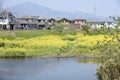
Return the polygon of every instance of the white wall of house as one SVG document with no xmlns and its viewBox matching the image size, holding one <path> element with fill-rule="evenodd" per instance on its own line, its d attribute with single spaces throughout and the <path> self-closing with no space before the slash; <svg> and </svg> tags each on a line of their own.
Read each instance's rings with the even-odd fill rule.
<svg viewBox="0 0 120 80">
<path fill-rule="evenodd" d="M 100 24 L 92 24 L 91 27 L 92 29 L 96 28 L 100 28 L 104 26 Z"/>
<path fill-rule="evenodd" d="M 106 26 L 104 27 L 111 28 L 116 28 L 114 27 L 118 25 L 114 23 L 109 24 L 107 23 L 103 24 L 105 25 L 97 24 L 92 24 L 91 27 L 92 29 L 96 28 L 100 28 Z"/>
<path fill-rule="evenodd" d="M 116 28 L 114 27 L 118 25 L 114 23 L 109 24 L 107 23 L 103 24 L 108 28 L 108 27 L 111 28 Z"/>
<path fill-rule="evenodd" d="M 80 21 L 78 20 L 77 22 L 77 19 L 74 23 L 74 24 L 85 25 L 85 22 L 84 21 Z"/>
<path fill-rule="evenodd" d="M 0 24 L 3 25 L 7 25 L 9 23 L 9 19 L 0 19 Z"/>
<path fill-rule="evenodd" d="M 9 21 L 8 17 L 7 19 L 0 19 L 0 25 L 6 25 L 6 29 L 10 29 Z"/>
</svg>

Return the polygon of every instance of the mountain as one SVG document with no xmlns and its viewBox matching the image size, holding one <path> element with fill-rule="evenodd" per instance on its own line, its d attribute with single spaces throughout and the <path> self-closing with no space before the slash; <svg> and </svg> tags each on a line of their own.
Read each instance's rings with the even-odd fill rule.
<svg viewBox="0 0 120 80">
<path fill-rule="evenodd" d="M 8 8 L 8 10 L 9 10 L 14 13 L 18 14 L 20 16 L 27 15 L 31 16 L 29 15 L 34 16 L 42 16 L 48 18 L 52 18 L 50 17 L 56 18 L 57 17 L 61 18 L 64 17 L 72 19 L 74 18 L 75 20 L 75 18 L 80 19 L 78 18 L 83 19 L 98 21 L 110 21 L 110 19 L 105 17 L 100 16 L 88 13 L 80 12 L 77 11 L 73 12 L 65 12 L 59 11 L 52 9 L 51 9 L 47 7 L 42 6 L 34 3 L 28 2 L 25 3 L 19 4 Z"/>
</svg>

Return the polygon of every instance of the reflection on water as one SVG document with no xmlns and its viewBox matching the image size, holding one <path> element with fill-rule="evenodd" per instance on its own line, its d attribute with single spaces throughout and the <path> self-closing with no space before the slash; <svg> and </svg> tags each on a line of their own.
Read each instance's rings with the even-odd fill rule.
<svg viewBox="0 0 120 80">
<path fill-rule="evenodd" d="M 81 64 L 82 63 L 86 64 L 90 63 L 97 64 L 101 64 L 107 61 L 109 58 L 81 58 L 83 59 L 79 59 L 77 62 Z"/>
<path fill-rule="evenodd" d="M 94 62 L 90 63 L 88 63 L 86 62 L 90 60 L 86 58 L 77 59 L 79 58 L 64 58 L 56 59 L 58 58 L 53 58 L 51 59 L 27 59 L 19 60 L 11 59 L 13 60 L 8 59 L 10 60 L 4 59 L 0 60 L 0 80 L 97 80 L 97 78 L 95 74 L 96 73 L 96 69 L 98 66 L 98 64 Z"/>
</svg>

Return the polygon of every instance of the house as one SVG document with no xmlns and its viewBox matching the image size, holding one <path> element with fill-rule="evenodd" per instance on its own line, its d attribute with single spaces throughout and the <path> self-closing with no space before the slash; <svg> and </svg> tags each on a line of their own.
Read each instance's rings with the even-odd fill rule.
<svg viewBox="0 0 120 80">
<path fill-rule="evenodd" d="M 104 25 L 108 28 L 116 28 L 114 27 L 118 25 L 112 22 L 105 22 Z"/>
<path fill-rule="evenodd" d="M 47 20 L 48 24 L 51 26 L 53 26 L 55 24 L 56 20 L 57 19 L 51 18 Z"/>
<path fill-rule="evenodd" d="M 18 23 L 19 21 L 18 29 L 35 29 L 34 25 L 35 27 L 35 19 L 31 16 L 23 16 L 19 18 L 17 18 Z"/>
<path fill-rule="evenodd" d="M 51 18 L 47 20 L 48 26 L 48 30 L 50 30 L 54 28 L 56 24 L 56 22 L 57 20 L 53 18 Z"/>
<path fill-rule="evenodd" d="M 16 18 L 11 12 L 4 10 L 5 11 L 0 11 L 0 30 L 14 30 L 16 28 L 17 24 Z"/>
<path fill-rule="evenodd" d="M 73 24 L 78 25 L 85 25 L 86 24 L 86 20 L 84 19 L 74 19 L 73 22 Z"/>
<path fill-rule="evenodd" d="M 87 22 L 87 23 L 90 27 L 94 29 L 95 28 L 99 28 L 103 27 L 110 28 L 114 28 L 116 24 L 112 23 L 114 22 L 101 21 L 99 22 Z"/>
<path fill-rule="evenodd" d="M 39 16 L 35 18 L 37 27 L 39 29 L 43 29 L 43 30 L 49 27 L 48 26 L 48 25 L 45 18 Z"/>
<path fill-rule="evenodd" d="M 46 20 L 46 19 L 42 17 L 36 16 L 22 16 L 24 17 L 17 18 L 17 19 L 19 23 L 18 29 L 45 29 L 46 27 L 46 23 L 47 25 Z"/>
<path fill-rule="evenodd" d="M 70 20 L 66 18 L 63 18 L 56 21 L 59 23 L 68 24 L 71 24 L 71 20 Z"/>
<path fill-rule="evenodd" d="M 95 28 L 100 28 L 104 26 L 104 22 L 99 22 L 95 21 L 93 22 L 86 22 L 86 24 L 90 26 L 90 28 L 94 29 Z"/>
</svg>

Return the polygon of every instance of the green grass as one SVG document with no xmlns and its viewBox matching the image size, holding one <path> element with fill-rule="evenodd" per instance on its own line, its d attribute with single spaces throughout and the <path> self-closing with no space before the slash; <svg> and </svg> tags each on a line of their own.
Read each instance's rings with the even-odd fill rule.
<svg viewBox="0 0 120 80">
<path fill-rule="evenodd" d="M 21 39 L 27 39 L 39 37 L 49 35 L 59 35 L 63 36 L 68 34 L 75 35 L 77 34 L 77 32 L 73 32 L 69 31 L 66 30 L 65 32 L 65 30 L 59 34 L 54 30 L 18 30 L 14 31 L 0 31 L 0 37 L 1 39 L 5 39 L 12 40 L 20 38 Z"/>
<path fill-rule="evenodd" d="M 0 38 L 3 39 L 13 40 L 17 38 L 28 39 L 42 36 L 49 35 L 54 35 L 54 32 L 50 30 L 43 30 L 45 31 L 37 30 L 19 30 L 17 31 L 0 31 Z"/>
<path fill-rule="evenodd" d="M 17 37 L 27 39 L 38 37 L 48 35 L 53 34 L 53 31 L 47 30 L 42 31 L 40 30 L 28 30 L 30 31 L 26 30 L 24 31 L 14 31 L 14 33 L 15 33 Z"/>
<path fill-rule="evenodd" d="M 9 35 L 4 35 L 6 36 L 0 36 L 1 39 L 5 39 L 12 40 L 17 39 L 13 36 Z"/>
</svg>

